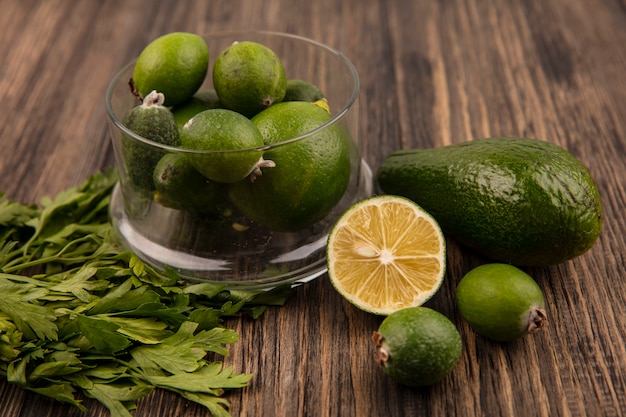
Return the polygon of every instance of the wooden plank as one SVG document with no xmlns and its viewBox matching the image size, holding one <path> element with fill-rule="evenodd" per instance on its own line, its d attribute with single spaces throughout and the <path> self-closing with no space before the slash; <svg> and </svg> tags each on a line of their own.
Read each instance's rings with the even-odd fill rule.
<svg viewBox="0 0 626 417">
<path fill-rule="evenodd" d="M 498 135 L 535 137 L 562 145 L 588 166 L 601 189 L 605 220 L 603 235 L 586 255 L 558 266 L 527 269 L 545 292 L 550 325 L 542 333 L 508 344 L 493 343 L 473 334 L 456 309 L 453 292 L 460 277 L 472 267 L 486 261 L 450 240 L 448 244 L 448 272 L 442 290 L 427 304 L 450 317 L 460 329 L 465 344 L 461 361 L 449 378 L 427 389 L 409 389 L 393 383 L 374 365 L 370 335 L 383 319 L 355 309 L 335 292 L 325 276 L 298 289 L 284 307 L 269 309 L 260 319 L 236 318 L 226 323 L 242 336 L 225 361 L 240 371 L 255 374 L 248 388 L 227 393 L 234 416 L 377 416 L 425 415 L 622 416 L 626 407 L 626 160 L 626 8 L 621 1 L 568 2 L 564 0 L 511 2 L 474 0 L 337 2 L 330 0 L 308 2 L 237 0 L 223 2 L 120 1 L 88 2 L 0 0 L 0 104 L 0 189 L 14 199 L 30 203 L 81 181 L 92 173 L 113 163 L 103 96 L 110 78 L 154 37 L 173 30 L 202 32 L 246 28 L 286 31 L 313 38 L 339 49 L 353 61 L 361 76 L 360 124 L 364 155 L 374 170 L 393 149 L 440 146 L 473 138 Z M 88 414 L 2 382 L 0 386 L 0 413 L 4 417 L 107 416 L 105 409 L 87 398 Z M 207 416 L 207 410 L 170 393 L 160 391 L 140 401 L 135 416 Z"/>
</svg>

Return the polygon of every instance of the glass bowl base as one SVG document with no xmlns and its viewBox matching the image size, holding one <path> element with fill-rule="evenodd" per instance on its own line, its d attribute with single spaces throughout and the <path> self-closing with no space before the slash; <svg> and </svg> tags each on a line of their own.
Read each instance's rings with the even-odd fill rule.
<svg viewBox="0 0 626 417">
<path fill-rule="evenodd" d="M 119 182 L 113 191 L 110 207 L 113 228 L 120 245 L 136 254 L 139 258 L 160 273 L 173 272 L 183 280 L 190 282 L 210 282 L 234 289 L 269 289 L 282 285 L 299 285 L 310 281 L 326 273 L 326 244 L 331 224 L 322 222 L 304 231 L 293 233 L 277 233 L 260 228 L 246 232 L 254 234 L 253 238 L 243 239 L 244 244 L 231 242 L 221 237 L 211 239 L 211 231 L 207 226 L 206 231 L 193 220 L 187 229 L 179 211 L 162 209 L 158 204 L 149 204 L 146 208 L 145 224 L 136 221 L 132 223 L 126 212 Z M 372 195 L 373 189 L 371 168 L 361 160 L 359 187 L 351 201 L 342 201 L 341 206 L 345 209 L 357 201 Z M 204 242 L 217 239 L 219 249 L 210 249 L 198 246 L 198 242 Z M 184 236 L 184 243 L 173 243 L 180 240 L 180 236 Z M 331 216 L 337 218 L 341 214 L 336 211 Z M 173 233 L 177 235 L 176 239 L 170 238 Z"/>
</svg>

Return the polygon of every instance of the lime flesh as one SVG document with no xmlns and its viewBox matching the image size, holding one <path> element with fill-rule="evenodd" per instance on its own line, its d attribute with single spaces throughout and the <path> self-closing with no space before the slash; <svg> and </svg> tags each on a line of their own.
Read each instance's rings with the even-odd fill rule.
<svg viewBox="0 0 626 417">
<path fill-rule="evenodd" d="M 379 315 L 388 315 L 400 309 L 422 305 L 438 291 L 444 279 L 446 267 L 446 250 L 445 239 L 436 221 L 415 203 L 403 197 L 383 195 L 362 200 L 349 207 L 335 223 L 327 240 L 327 257 L 328 275 L 332 285 L 346 300 L 362 310 Z"/>
</svg>

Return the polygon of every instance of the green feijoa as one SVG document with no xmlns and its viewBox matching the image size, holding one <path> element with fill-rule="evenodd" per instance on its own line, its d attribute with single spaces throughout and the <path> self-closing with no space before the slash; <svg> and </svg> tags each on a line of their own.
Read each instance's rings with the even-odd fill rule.
<svg viewBox="0 0 626 417">
<path fill-rule="evenodd" d="M 165 152 L 159 145 L 180 146 L 180 141 L 178 129 L 173 115 L 169 109 L 164 106 L 164 94 L 153 91 L 145 97 L 142 104 L 131 109 L 127 114 L 123 122 L 128 129 L 146 141 L 125 134 L 122 138 L 122 149 L 125 169 L 134 185 L 145 190 L 155 190 L 152 177 L 155 166 Z"/>
<path fill-rule="evenodd" d="M 446 316 L 429 308 L 420 306 L 405 308 L 394 312 L 385 318 L 377 330 L 372 334 L 372 339 L 375 344 L 375 358 L 386 374 L 400 384 L 415 387 L 431 385 L 442 380 L 454 369 L 460 358 L 462 351 L 462 341 L 459 333 L 455 326 Z"/>
<path fill-rule="evenodd" d="M 179 133 L 187 121 L 197 114 L 205 110 L 214 109 L 223 107 L 220 102 L 216 92 L 212 89 L 204 89 L 197 92 L 193 97 L 177 106 L 172 109 L 172 112 L 179 128 Z"/>
<path fill-rule="evenodd" d="M 286 85 L 286 92 L 283 101 L 301 101 L 314 102 L 323 99 L 324 95 L 316 85 L 308 81 L 297 79 L 288 79 Z"/>
<path fill-rule="evenodd" d="M 208 71 L 209 53 L 208 47 L 203 38 L 195 34 L 183 32 L 172 32 L 159 37 L 150 42 L 142 51 L 136 61 L 133 74 L 133 83 L 139 95 L 144 96 L 154 89 L 164 93 L 167 106 L 175 106 L 185 101 L 194 95 L 202 84 Z"/>
<path fill-rule="evenodd" d="M 222 103 L 225 107 L 251 117 L 275 103 L 282 101 L 286 90 L 286 75 L 282 62 L 276 53 L 266 46 L 256 42 L 246 41 L 233 43 L 221 52 L 215 62 L 212 74 L 213 84 Z"/>
<path fill-rule="evenodd" d="M 175 209 L 203 213 L 217 213 L 227 198 L 225 185 L 209 180 L 195 169 L 189 160 L 188 155 L 181 153 L 167 153 L 160 159 L 155 168 L 153 176 L 155 187 L 155 200 L 164 206 Z"/>
<path fill-rule="evenodd" d="M 183 147 L 199 151 L 190 154 L 189 159 L 192 165 L 207 178 L 214 181 L 226 183 L 238 182 L 246 177 L 259 165 L 263 165 L 265 161 L 262 158 L 263 152 L 260 148 L 264 145 L 263 138 L 257 127 L 246 117 L 236 112 L 226 109 L 210 109 L 199 113 L 190 119 L 183 127 L 181 131 L 181 142 Z"/>
<path fill-rule="evenodd" d="M 460 312 L 475 332 L 487 338 L 497 341 L 512 341 L 530 333 L 539 332 L 547 321 L 544 297 L 540 288 L 533 278 L 521 270 L 509 264 L 492 263 L 479 266 L 471 270 L 462 278 L 457 287 L 456 298 Z"/>
</svg>

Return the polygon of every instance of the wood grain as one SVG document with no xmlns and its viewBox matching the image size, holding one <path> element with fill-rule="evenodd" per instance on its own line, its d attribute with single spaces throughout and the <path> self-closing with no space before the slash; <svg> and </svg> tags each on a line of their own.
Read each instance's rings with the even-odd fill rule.
<svg viewBox="0 0 626 417">
<path fill-rule="evenodd" d="M 604 208 L 604 230 L 597 244 L 582 257 L 553 267 L 527 269 L 545 291 L 550 325 L 542 333 L 508 344 L 493 343 L 473 334 L 456 309 L 454 299 L 455 284 L 470 268 L 486 261 L 449 239 L 448 270 L 442 290 L 427 304 L 453 319 L 465 340 L 461 361 L 452 374 L 439 384 L 418 391 L 396 385 L 375 368 L 369 336 L 382 319 L 354 309 L 335 292 L 325 276 L 297 289 L 285 307 L 271 308 L 258 320 L 239 318 L 226 323 L 242 336 L 225 361 L 240 371 L 255 374 L 249 387 L 228 393 L 234 416 L 600 416 L 612 417 L 626 414 L 626 47 L 626 3 L 618 0 L 563 1 L 449 0 L 402 1 L 398 0 L 346 1 L 321 0 L 309 2 L 240 0 L 179 2 L 160 0 L 62 1 L 0 0 L 0 150 L 0 188 L 15 200 L 31 202 L 83 181 L 88 175 L 113 164 L 103 97 L 110 77 L 157 35 L 176 30 L 202 33 L 229 29 L 253 28 L 292 32 L 315 39 L 343 51 L 354 63 L 361 76 L 361 140 L 365 158 L 375 170 L 390 152 L 402 148 L 439 146 L 485 136 L 524 136 L 545 139 L 565 147 L 588 167 L 599 184 Z M 0 414 L 4 417 L 97 417 L 109 414 L 96 403 L 86 398 L 87 414 L 3 382 L 0 386 Z M 140 402 L 134 416 L 208 416 L 208 411 L 161 390 Z"/>
</svg>

